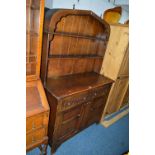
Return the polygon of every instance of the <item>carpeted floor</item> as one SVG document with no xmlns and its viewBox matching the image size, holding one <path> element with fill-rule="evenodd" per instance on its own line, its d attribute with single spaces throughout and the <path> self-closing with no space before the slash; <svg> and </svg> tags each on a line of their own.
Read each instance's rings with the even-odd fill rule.
<svg viewBox="0 0 155 155">
<path fill-rule="evenodd" d="M 129 150 L 129 115 L 126 115 L 126 116 L 122 118 L 108 128 L 104 128 L 102 125 L 98 125 L 94 124 L 89 127 L 73 137 L 65 142 L 59 147 L 54 155 L 121 155 L 125 152 Z M 39 149 L 37 148 L 27 153 L 27 155 L 39 155 Z M 50 155 L 50 147 L 48 147 L 48 155 Z"/>
</svg>

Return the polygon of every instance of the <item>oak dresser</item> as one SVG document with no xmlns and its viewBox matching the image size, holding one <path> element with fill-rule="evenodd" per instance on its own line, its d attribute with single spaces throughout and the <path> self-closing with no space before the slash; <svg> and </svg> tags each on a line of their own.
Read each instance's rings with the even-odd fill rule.
<svg viewBox="0 0 155 155">
<path fill-rule="evenodd" d="M 63 143 L 66 140 L 90 125 L 99 122 L 104 108 L 109 91 L 113 81 L 99 74 L 110 33 L 109 25 L 92 12 L 84 10 L 55 9 L 54 9 L 52 10 L 47 10 L 45 15 L 44 26 L 43 45 L 41 69 L 41 77 L 50 107 L 50 112 L 48 132 L 49 142 L 51 149 L 51 153 L 55 152 L 59 145 Z"/>
</svg>

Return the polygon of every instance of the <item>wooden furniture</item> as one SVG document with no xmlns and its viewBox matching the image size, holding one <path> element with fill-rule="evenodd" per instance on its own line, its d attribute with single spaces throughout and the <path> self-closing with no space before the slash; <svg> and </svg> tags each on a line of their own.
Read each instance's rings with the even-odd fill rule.
<svg viewBox="0 0 155 155">
<path fill-rule="evenodd" d="M 124 106 L 129 103 L 129 45 L 128 47 L 129 41 L 129 37 L 128 26 L 126 25 L 116 24 L 112 24 L 114 25 L 110 25 L 111 29 L 110 39 L 109 40 L 106 52 L 104 58 L 101 71 L 99 73 L 114 80 L 115 81 L 112 86 L 107 100 L 106 106 L 103 113 L 101 121 L 103 121 L 103 119 L 106 114 L 110 114 L 115 112 L 117 111 Z"/>
<path fill-rule="evenodd" d="M 129 25 L 129 18 L 128 20 L 123 23 Z"/>
<path fill-rule="evenodd" d="M 103 19 L 110 24 L 115 24 L 119 23 L 120 17 L 121 19 L 122 12 L 122 8 L 120 7 L 114 7 L 116 8 L 112 8 L 107 10 L 103 13 Z"/>
<path fill-rule="evenodd" d="M 42 36 L 43 23 L 44 9 L 44 0 L 26 0 L 26 150 L 28 151 L 38 146 L 41 150 L 42 154 L 46 154 L 46 150 L 48 142 L 47 132 L 48 126 L 49 112 L 49 108 L 45 94 L 40 78 L 39 79 L 40 73 L 40 62 L 41 58 Z M 42 146 L 40 145 L 45 144 Z"/>
<path fill-rule="evenodd" d="M 44 84 L 45 89 L 50 108 L 49 128 L 48 133 L 49 139 L 49 143 L 51 147 L 51 152 L 55 152 L 58 146 L 63 142 L 91 124 L 99 121 L 101 117 L 106 101 L 111 85 L 113 81 L 103 76 L 99 75 L 100 70 L 104 54 L 109 36 L 109 25 L 103 21 L 91 11 L 60 9 L 55 10 L 50 10 L 46 12 L 44 26 L 43 49 L 41 69 L 41 78 Z"/>
</svg>

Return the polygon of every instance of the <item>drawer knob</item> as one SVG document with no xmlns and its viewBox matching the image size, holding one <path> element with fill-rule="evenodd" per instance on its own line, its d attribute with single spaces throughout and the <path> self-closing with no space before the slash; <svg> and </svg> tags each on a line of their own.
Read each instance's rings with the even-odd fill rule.
<svg viewBox="0 0 155 155">
<path fill-rule="evenodd" d="M 91 102 L 87 102 L 87 105 L 91 104 L 89 103 Z"/>
</svg>

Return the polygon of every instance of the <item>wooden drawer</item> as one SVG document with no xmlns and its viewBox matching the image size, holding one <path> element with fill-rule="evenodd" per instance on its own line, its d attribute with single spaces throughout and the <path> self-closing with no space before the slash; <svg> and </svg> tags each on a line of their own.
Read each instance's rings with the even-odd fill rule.
<svg viewBox="0 0 155 155">
<path fill-rule="evenodd" d="M 46 136 L 46 133 L 47 129 L 46 128 L 43 128 L 39 129 L 34 132 L 32 132 L 26 135 L 26 143 L 27 147 L 29 145 L 34 145 L 35 143 L 39 143 L 38 142 L 43 140 L 44 136 Z"/>
<path fill-rule="evenodd" d="M 69 120 L 75 117 L 80 116 L 81 110 L 81 105 L 80 107 L 74 108 L 69 111 L 65 111 L 63 114 L 62 124 L 63 123 L 64 123 Z"/>
<path fill-rule="evenodd" d="M 60 131 L 59 140 L 62 140 L 66 138 L 71 135 L 72 135 L 78 131 L 78 129 L 80 117 L 78 114 L 75 118 L 74 116 L 71 120 L 66 121 L 61 124 Z"/>
<path fill-rule="evenodd" d="M 48 113 L 42 113 L 44 114 L 35 115 L 37 116 L 28 117 L 26 120 L 26 132 L 28 133 L 35 130 L 43 127 L 48 125 Z"/>
<path fill-rule="evenodd" d="M 73 95 L 66 98 L 62 101 L 61 111 L 62 109 L 62 111 L 65 110 L 69 109 L 82 103 L 91 101 L 92 100 L 95 98 L 105 95 L 106 95 L 110 88 L 110 85 L 106 85 L 102 87 L 93 88 L 95 89 L 90 89 L 89 91 L 82 93 Z"/>
</svg>

